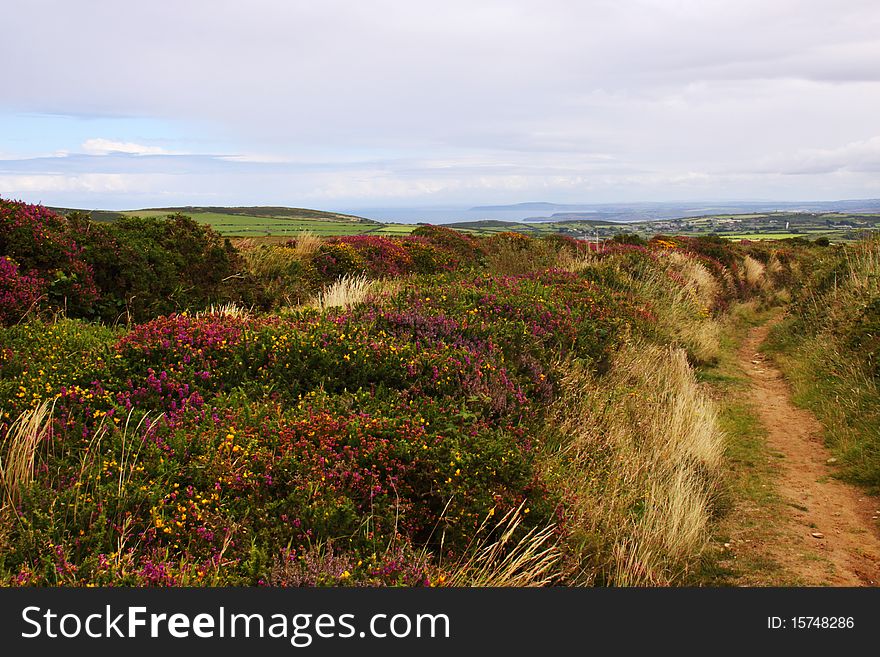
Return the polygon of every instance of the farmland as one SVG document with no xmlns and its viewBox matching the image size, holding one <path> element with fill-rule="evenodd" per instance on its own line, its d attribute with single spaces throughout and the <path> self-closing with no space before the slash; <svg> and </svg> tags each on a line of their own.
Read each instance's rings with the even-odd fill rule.
<svg viewBox="0 0 880 657">
<path fill-rule="evenodd" d="M 156 208 L 116 212 L 100 211 L 89 213 L 94 221 L 114 221 L 124 217 L 162 218 L 176 214 L 184 214 L 200 224 L 209 226 L 220 235 L 238 237 L 292 236 L 306 230 L 322 236 L 336 236 L 372 233 L 383 234 L 407 234 L 416 227 L 409 225 L 389 225 L 350 215 L 299 208 L 277 207 L 189 207 Z M 78 211 L 58 208 L 63 215 Z"/>
<path fill-rule="evenodd" d="M 349 235 L 374 230 L 378 227 L 364 222 L 302 217 L 235 215 L 212 212 L 194 212 L 188 215 L 201 224 L 209 225 L 220 234 L 226 236 L 260 236 L 264 235 L 281 236 L 294 235 L 305 230 L 310 230 L 322 236 Z M 128 213 L 124 216 L 163 217 L 170 213 L 160 210 L 146 211 Z"/>
<path fill-rule="evenodd" d="M 0 581 L 6 585 L 509 586 L 544 585 L 677 585 L 697 582 L 724 503 L 728 466 L 718 403 L 729 391 L 707 389 L 699 377 L 724 362 L 727 329 L 738 313 L 788 303 L 803 274 L 802 263 L 821 256 L 832 272 L 845 257 L 835 246 L 733 243 L 714 237 L 667 236 L 636 243 L 610 242 L 601 249 L 564 235 L 533 236 L 507 231 L 480 237 L 442 227 L 421 225 L 405 236 L 294 234 L 288 241 L 230 240 L 185 215 L 122 217 L 100 222 L 76 213 L 65 217 L 39 206 L 0 200 L 0 483 Z M 873 346 L 868 330 L 856 334 Z"/>
<path fill-rule="evenodd" d="M 516 232 L 535 237 L 561 234 L 584 240 L 605 240 L 624 233 L 632 233 L 645 238 L 664 233 L 692 236 L 715 234 L 728 239 L 808 239 L 825 238 L 835 241 L 853 241 L 880 226 L 880 214 L 835 212 L 811 213 L 774 212 L 712 215 L 642 221 L 615 221 L 580 218 L 520 222 L 491 220 L 458 222 L 447 226 L 464 233 L 481 236 L 507 232 Z M 90 214 L 95 221 L 112 221 L 124 217 L 160 218 L 180 213 L 210 227 L 222 236 L 261 239 L 276 242 L 306 231 L 325 237 L 352 235 L 408 235 L 418 227 L 415 223 L 384 223 L 350 215 L 301 208 L 267 207 L 236 208 L 232 207 L 179 207 L 175 208 L 157 208 L 117 212 L 99 211 Z M 65 215 L 76 210 L 55 209 Z"/>
<path fill-rule="evenodd" d="M 527 222 L 485 221 L 450 224 L 456 228 L 477 235 L 485 235 L 506 231 L 514 231 L 536 236 L 554 234 L 565 234 L 579 239 L 604 240 L 626 232 L 646 238 L 663 233 L 689 236 L 718 235 L 727 239 L 807 239 L 826 238 L 833 241 L 855 241 L 880 227 L 880 214 L 822 213 L 795 213 L 779 212 L 762 214 L 731 214 L 624 222 L 590 219 L 568 219 L 555 221 Z"/>
</svg>

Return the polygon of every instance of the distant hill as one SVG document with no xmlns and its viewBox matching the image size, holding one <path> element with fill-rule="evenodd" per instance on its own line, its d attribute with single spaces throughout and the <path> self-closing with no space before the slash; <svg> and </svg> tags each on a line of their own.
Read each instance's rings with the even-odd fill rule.
<svg viewBox="0 0 880 657">
<path fill-rule="evenodd" d="M 542 211 L 551 212 L 571 210 L 582 210 L 591 206 L 588 204 L 558 204 L 546 202 L 528 202 L 509 205 L 500 205 L 478 206 L 469 209 L 472 211 L 483 211 L 487 212 L 512 211 Z"/>
<path fill-rule="evenodd" d="M 528 229 L 528 226 L 520 222 L 514 222 L 498 220 L 479 220 L 475 221 L 469 221 L 440 224 L 443 226 L 456 229 L 485 230 L 489 229 L 512 230 L 521 230 Z"/>
<path fill-rule="evenodd" d="M 535 211 L 536 215 L 523 219 L 524 222 L 550 222 L 555 223 L 580 220 L 626 223 L 727 214 L 786 212 L 825 213 L 840 212 L 863 213 L 880 212 L 880 199 L 857 199 L 851 200 L 790 202 L 784 201 L 715 201 L 693 202 L 639 202 L 560 204 L 543 202 L 525 203 L 510 205 L 480 206 L 469 211 L 497 212 Z"/>
<path fill-rule="evenodd" d="M 375 225 L 380 225 L 380 222 L 365 218 L 346 214 L 309 209 L 280 206 L 248 206 L 236 207 L 214 206 L 181 206 L 177 207 L 147 208 L 121 211 L 91 210 L 52 207 L 51 210 L 65 215 L 75 211 L 89 213 L 95 221 L 113 221 L 125 216 L 136 216 L 153 217 L 179 213 L 195 217 L 202 215 L 226 215 L 233 217 L 261 218 L 275 220 L 280 219 L 334 221 Z"/>
</svg>

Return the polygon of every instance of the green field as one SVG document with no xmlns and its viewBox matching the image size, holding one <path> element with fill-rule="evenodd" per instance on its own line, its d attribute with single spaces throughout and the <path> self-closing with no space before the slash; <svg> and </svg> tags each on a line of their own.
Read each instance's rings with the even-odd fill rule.
<svg viewBox="0 0 880 657">
<path fill-rule="evenodd" d="M 380 228 L 366 231 L 371 234 L 376 234 L 392 236 L 408 235 L 419 226 L 415 224 L 402 224 L 393 223 L 382 225 Z"/>
<path fill-rule="evenodd" d="M 221 235 L 232 237 L 282 236 L 295 234 L 304 231 L 309 231 L 325 237 L 373 233 L 388 235 L 410 234 L 416 225 L 394 224 L 387 225 L 358 218 L 348 218 L 341 214 L 339 219 L 329 213 L 324 213 L 327 218 L 317 218 L 291 213 L 281 215 L 186 211 L 182 213 L 201 223 L 209 225 Z M 172 213 L 168 209 L 125 211 L 122 216 L 165 217 Z"/>
<path fill-rule="evenodd" d="M 747 232 L 741 233 L 722 234 L 721 237 L 731 240 L 780 240 L 800 238 L 804 239 L 813 240 L 824 237 L 832 241 L 849 241 L 860 238 L 865 231 L 827 230 L 822 231 L 817 230 L 813 231 L 803 231 L 799 233 L 785 232 L 776 233 L 772 232 L 763 232 L 751 233 Z"/>
<path fill-rule="evenodd" d="M 756 233 L 726 234 L 721 236 L 726 239 L 739 240 L 743 239 L 748 240 L 766 240 L 787 239 L 801 237 L 805 237 L 805 234 L 801 233 L 766 233 Z M 813 238 L 820 236 L 812 232 L 809 236 Z"/>
<path fill-rule="evenodd" d="M 217 213 L 213 212 L 194 212 L 187 214 L 198 222 L 209 225 L 220 234 L 226 236 L 243 236 L 290 235 L 305 231 L 310 231 L 322 236 L 335 236 L 361 234 L 378 232 L 384 234 L 389 232 L 409 234 L 416 226 L 401 226 L 400 230 L 396 226 L 389 228 L 382 224 L 352 221 L 344 221 L 332 219 L 318 219 L 277 216 L 276 217 Z M 168 216 L 168 211 L 150 210 L 126 212 L 126 216 L 157 217 Z"/>
<path fill-rule="evenodd" d="M 179 213 L 211 227 L 225 237 L 282 238 L 306 231 L 325 237 L 366 234 L 395 235 L 407 235 L 417 228 L 417 224 L 386 224 L 357 216 L 327 211 L 279 206 L 235 207 L 211 206 L 184 206 L 180 207 L 152 208 L 120 211 L 96 210 L 91 211 L 66 208 L 49 208 L 64 215 L 76 212 L 87 214 L 96 222 L 113 222 L 125 217 L 162 218 Z"/>
</svg>

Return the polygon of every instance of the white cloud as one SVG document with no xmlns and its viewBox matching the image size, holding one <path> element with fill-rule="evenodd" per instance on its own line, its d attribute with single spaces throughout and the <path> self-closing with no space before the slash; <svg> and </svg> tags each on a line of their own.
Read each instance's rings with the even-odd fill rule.
<svg viewBox="0 0 880 657">
<path fill-rule="evenodd" d="M 144 145 L 132 142 L 115 141 L 102 138 L 93 138 L 87 140 L 82 143 L 81 147 L 85 153 L 92 155 L 106 155 L 112 153 L 119 153 L 139 155 L 161 155 L 170 154 L 170 152 L 160 147 Z"/>
<path fill-rule="evenodd" d="M 280 155 L 266 154 L 240 154 L 238 155 L 231 155 L 217 156 L 219 160 L 223 161 L 245 163 L 270 164 L 283 164 L 297 162 L 292 158 Z"/>
<path fill-rule="evenodd" d="M 0 175 L 0 195 L 9 197 L 23 193 L 36 193 L 79 192 L 109 194 L 130 193 L 140 191 L 157 190 L 164 181 L 164 176 L 119 174 L 85 173 L 76 175 L 54 174 L 14 175 Z"/>
<path fill-rule="evenodd" d="M 812 149 L 802 151 L 795 156 L 794 166 L 789 168 L 786 172 L 791 173 L 825 173 L 841 171 L 864 172 L 880 172 L 880 135 L 867 140 L 852 142 L 833 149 Z"/>
<path fill-rule="evenodd" d="M 792 175 L 848 174 L 875 173 L 880 172 L 880 135 L 864 140 L 854 141 L 830 148 L 813 148 L 799 149 L 787 154 L 773 154 L 760 159 L 752 171 L 756 173 L 778 173 Z"/>
</svg>

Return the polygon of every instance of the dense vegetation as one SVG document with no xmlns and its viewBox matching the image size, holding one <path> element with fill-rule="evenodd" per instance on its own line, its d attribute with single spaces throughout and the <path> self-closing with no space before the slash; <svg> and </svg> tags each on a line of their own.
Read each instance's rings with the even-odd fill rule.
<svg viewBox="0 0 880 657">
<path fill-rule="evenodd" d="M 723 446 L 712 404 L 701 392 L 689 364 L 710 363 L 718 353 L 718 318 L 733 301 L 769 294 L 768 282 L 790 279 L 792 258 L 785 250 L 732 245 L 716 238 L 659 238 L 594 248 L 566 237 L 531 238 L 508 232 L 481 239 L 426 225 L 407 237 L 356 236 L 322 240 L 306 234 L 282 245 L 232 244 L 183 216 L 95 224 L 80 216 L 62 218 L 40 207 L 0 202 L 0 423 L 3 499 L 0 533 L 0 580 L 7 584 L 126 584 L 413 585 L 470 584 L 665 584 L 681 581 L 701 551 L 721 475 Z"/>
<path fill-rule="evenodd" d="M 880 397 L 880 254 L 880 240 L 875 237 L 849 247 L 835 247 L 811 250 L 809 261 L 798 268 L 790 286 L 794 297 L 788 319 L 775 328 L 771 347 L 794 382 L 798 400 L 813 409 L 826 427 L 826 440 L 832 448 L 846 478 L 876 491 L 880 490 L 880 415 L 877 402 Z"/>
</svg>

